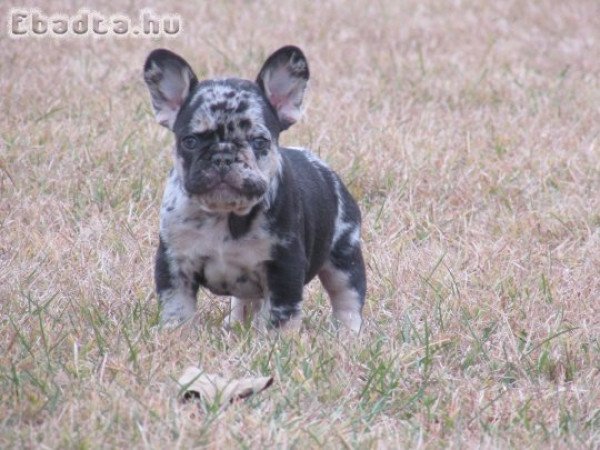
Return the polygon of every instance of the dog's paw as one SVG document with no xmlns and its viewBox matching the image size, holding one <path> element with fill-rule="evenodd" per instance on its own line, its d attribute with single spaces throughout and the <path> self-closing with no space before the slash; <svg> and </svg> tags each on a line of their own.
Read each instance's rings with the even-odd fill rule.
<svg viewBox="0 0 600 450">
<path fill-rule="evenodd" d="M 168 320 L 166 321 L 161 321 L 159 328 L 162 331 L 171 331 L 176 329 L 182 326 L 186 321 L 184 320 Z"/>
<path fill-rule="evenodd" d="M 164 331 L 168 331 L 173 330 L 179 328 L 189 322 L 190 322 L 194 315 L 166 314 L 162 314 L 158 326 L 160 330 Z"/>
</svg>

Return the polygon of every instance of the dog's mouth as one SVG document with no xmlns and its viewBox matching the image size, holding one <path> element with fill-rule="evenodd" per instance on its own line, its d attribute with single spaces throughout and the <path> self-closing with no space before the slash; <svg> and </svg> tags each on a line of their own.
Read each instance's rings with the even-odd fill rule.
<svg viewBox="0 0 600 450">
<path fill-rule="evenodd" d="M 213 191 L 225 190 L 226 191 L 230 190 L 236 192 L 240 194 L 244 193 L 238 188 L 223 180 L 222 180 L 211 189 Z"/>
<path fill-rule="evenodd" d="M 185 187 L 188 192 L 193 195 L 203 195 L 229 192 L 235 194 L 249 198 L 262 196 L 266 192 L 267 186 L 267 182 L 262 174 L 256 172 L 231 170 L 225 173 L 214 170 L 206 170 L 199 174 L 194 174 L 186 178 Z"/>
<path fill-rule="evenodd" d="M 204 195 L 209 195 L 213 197 L 219 197 L 226 198 L 230 197 L 239 198 L 245 198 L 249 199 L 261 197 L 265 192 L 258 192 L 254 190 L 251 192 L 245 191 L 241 188 L 237 186 L 222 180 L 213 187 L 207 191 Z"/>
<path fill-rule="evenodd" d="M 243 196 L 244 192 L 238 187 L 229 183 L 224 180 L 217 180 L 213 186 L 207 189 L 204 194 L 212 193 L 210 194 L 220 194 L 218 193 L 226 194 L 231 193 L 231 194 Z M 198 193 L 197 195 L 203 195 Z"/>
<path fill-rule="evenodd" d="M 230 170 L 225 173 L 211 168 L 199 174 L 190 174 L 184 183 L 186 191 L 209 210 L 217 212 L 237 212 L 248 210 L 262 200 L 268 189 L 268 182 L 262 174 L 251 171 Z"/>
</svg>

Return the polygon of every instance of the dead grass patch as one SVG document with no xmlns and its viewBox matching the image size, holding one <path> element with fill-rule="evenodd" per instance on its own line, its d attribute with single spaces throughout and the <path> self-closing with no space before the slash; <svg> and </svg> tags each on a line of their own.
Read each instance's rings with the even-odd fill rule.
<svg viewBox="0 0 600 450">
<path fill-rule="evenodd" d="M 174 2 L 156 5 L 156 11 L 184 15 L 186 32 L 174 40 L 11 39 L 0 36 L 0 294 L 0 447 L 101 448 L 274 447 L 278 448 L 597 447 L 600 443 L 600 49 L 600 8 L 597 1 L 560 2 L 478 1 L 446 2 L 408 0 L 403 2 Z M 369 286 L 365 331 L 357 341 L 340 340 L 328 325 L 329 307 L 320 287 L 312 284 L 305 304 L 306 318 L 302 334 L 276 338 L 241 329 L 227 335 L 219 330 L 227 305 L 202 292 L 196 325 L 160 334 L 151 276 L 160 198 L 169 163 L 170 136 L 153 122 L 141 74 L 142 61 L 152 48 L 165 45 L 187 56 L 201 76 L 232 74 L 253 77 L 264 56 L 287 42 L 305 48 L 313 76 L 305 119 L 282 138 L 284 143 L 310 146 L 344 176 L 362 207 Z M 176 379 L 185 366 L 199 364 L 207 371 L 238 377 L 273 373 L 276 384 L 266 393 L 222 412 L 209 407 L 193 418 L 176 400 Z M 90 6 L 106 14 L 125 12 L 137 17 L 136 6 L 97 2 Z M 46 12 L 76 12 L 68 4 L 56 1 L 45 3 Z M 10 5 L 1 5 L 3 19 Z"/>
</svg>

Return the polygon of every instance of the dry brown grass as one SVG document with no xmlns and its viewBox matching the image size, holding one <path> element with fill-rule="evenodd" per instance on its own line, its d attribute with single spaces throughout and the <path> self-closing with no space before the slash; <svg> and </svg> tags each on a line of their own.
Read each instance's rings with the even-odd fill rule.
<svg viewBox="0 0 600 450">
<path fill-rule="evenodd" d="M 176 39 L 155 42 L 138 39 L 9 39 L 4 31 L 0 37 L 0 368 L 0 447 L 35 448 L 232 448 L 563 447 L 600 447 L 600 8 L 598 1 L 336 1 L 321 5 L 309 1 L 239 2 L 170 2 L 155 11 L 184 14 L 186 30 Z M 283 137 L 283 143 L 310 146 L 342 174 L 361 204 L 369 282 L 366 328 L 358 342 L 332 336 L 328 326 L 329 308 L 319 285 L 312 284 L 305 305 L 307 316 L 301 334 L 278 338 L 244 330 L 224 335 L 219 326 L 228 305 L 202 292 L 197 323 L 171 332 L 158 332 L 152 270 L 160 197 L 169 163 L 170 135 L 154 123 L 140 70 L 145 57 L 155 47 L 166 46 L 187 56 L 201 76 L 232 74 L 253 77 L 266 54 L 289 42 L 305 48 L 313 75 L 305 119 Z M 191 363 L 224 375 L 274 374 L 276 386 L 260 397 L 220 413 L 209 404 L 192 420 L 190 408 L 178 405 L 175 378 Z M 123 11 L 137 17 L 138 7 L 127 1 L 120 8 L 107 2 L 89 5 L 107 15 Z M 75 12 L 70 2 L 46 2 L 44 12 Z M 2 3 L 0 11 L 4 26 L 8 4 Z"/>
</svg>

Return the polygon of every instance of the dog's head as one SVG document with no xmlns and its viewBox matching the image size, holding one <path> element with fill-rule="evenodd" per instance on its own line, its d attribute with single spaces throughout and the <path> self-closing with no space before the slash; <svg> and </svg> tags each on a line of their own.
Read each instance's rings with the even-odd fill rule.
<svg viewBox="0 0 600 450">
<path fill-rule="evenodd" d="M 234 78 L 199 81 L 188 63 L 181 57 L 167 50 L 159 49 L 150 53 L 144 66 L 144 78 L 149 90 L 157 121 L 174 132 L 176 140 L 174 157 L 175 165 L 185 191 L 196 199 L 205 210 L 212 212 L 233 212 L 243 215 L 264 198 L 279 172 L 281 161 L 278 146 L 279 133 L 295 123 L 300 117 L 302 100 L 309 76 L 308 63 L 301 50 L 291 45 L 274 52 L 265 62 L 255 82 Z"/>
</svg>

